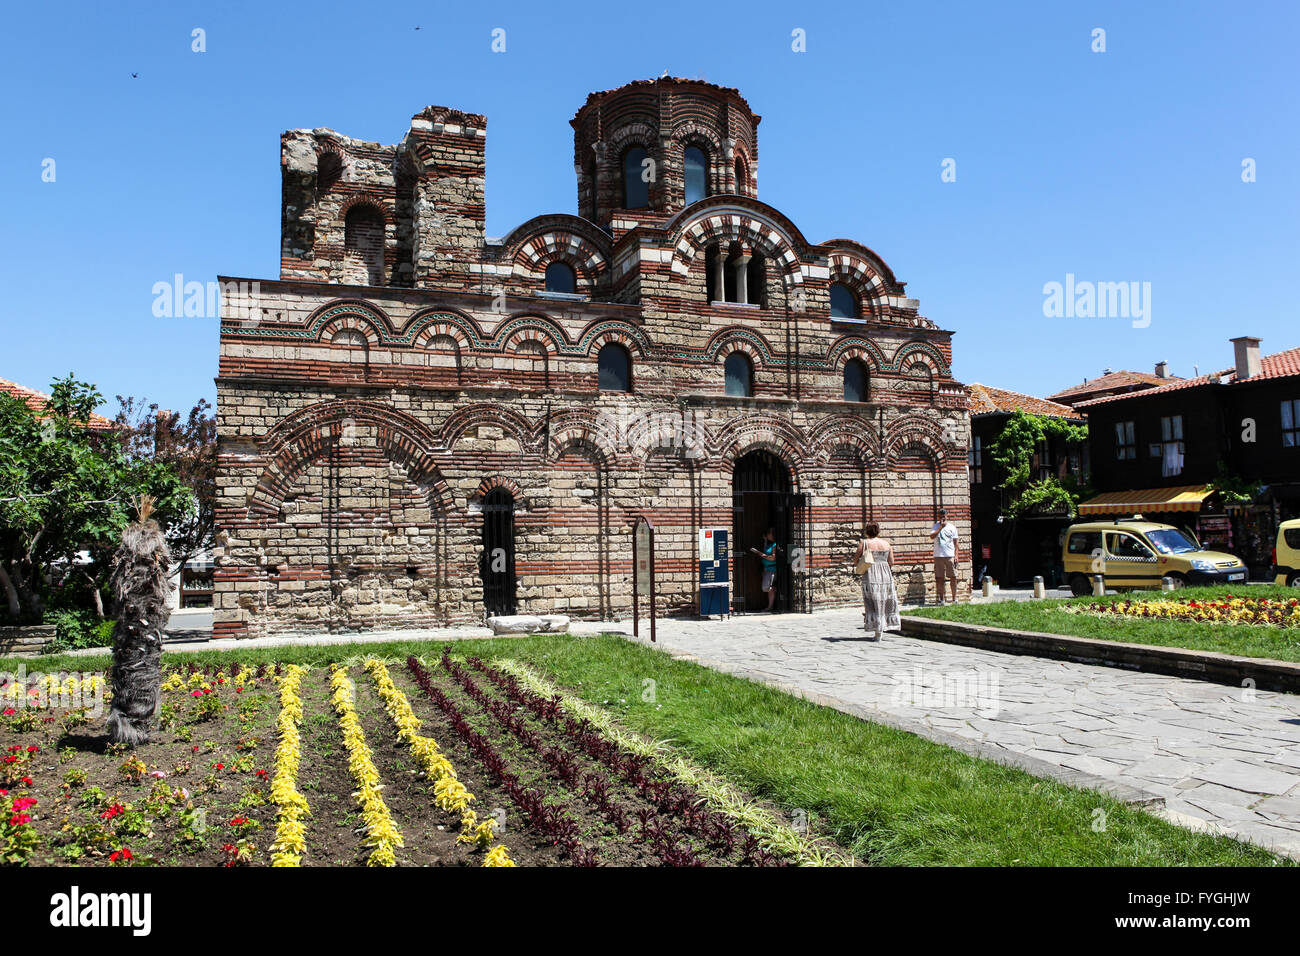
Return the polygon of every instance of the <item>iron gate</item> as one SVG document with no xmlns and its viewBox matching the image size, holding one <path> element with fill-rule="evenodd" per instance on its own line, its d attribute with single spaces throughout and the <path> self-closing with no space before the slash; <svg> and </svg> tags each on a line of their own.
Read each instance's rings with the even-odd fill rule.
<svg viewBox="0 0 1300 956">
<path fill-rule="evenodd" d="M 487 493 L 483 503 L 483 535 L 480 573 L 483 583 L 483 603 L 488 616 L 511 615 L 517 613 L 514 507 L 513 497 L 507 489 L 499 487 Z"/>
</svg>

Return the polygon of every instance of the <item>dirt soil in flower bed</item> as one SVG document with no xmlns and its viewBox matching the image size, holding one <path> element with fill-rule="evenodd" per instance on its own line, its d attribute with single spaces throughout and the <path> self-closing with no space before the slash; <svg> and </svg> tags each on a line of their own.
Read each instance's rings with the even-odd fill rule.
<svg viewBox="0 0 1300 956">
<path fill-rule="evenodd" d="M 94 717 L 78 708 L 3 707 L 16 712 L 0 717 L 0 749 L 38 747 L 21 766 L 25 779 L 0 781 L 9 796 L 37 800 L 27 812 L 40 839 L 26 862 L 32 865 L 133 865 L 216 866 L 232 861 L 231 851 L 243 851 L 246 861 L 265 862 L 274 827 L 274 810 L 268 796 L 274 748 L 274 719 L 279 706 L 272 668 L 236 687 L 229 678 L 209 678 L 210 690 L 194 696 L 190 690 L 164 693 L 163 724 L 148 743 L 131 750 L 107 744 L 104 712 Z"/>
<path fill-rule="evenodd" d="M 36 865 L 157 865 L 184 866 L 268 865 L 277 811 L 270 799 L 280 688 L 276 665 L 249 672 L 240 682 L 215 667 L 179 665 L 164 672 L 180 676 L 164 689 L 162 722 L 150 742 L 131 751 L 106 744 L 104 715 L 82 716 L 80 710 L 20 708 L 0 720 L 0 752 L 22 751 L 22 773 L 0 801 L 31 798 L 31 829 L 40 840 L 16 861 Z M 508 678 L 477 665 L 431 659 L 423 664 L 388 663 L 388 672 L 421 721 L 420 735 L 434 739 L 470 793 L 479 818 L 503 822 L 498 838 L 519 866 L 781 865 L 741 828 L 703 807 L 703 797 L 672 779 L 654 763 L 626 753 L 553 709 L 540 715 L 506 692 Z M 481 866 L 485 851 L 458 841 L 460 816 L 437 807 L 433 789 L 384 709 L 373 680 L 361 666 L 349 667 L 356 709 L 383 786 L 380 792 L 405 843 L 395 851 L 398 866 Z M 303 866 L 364 865 L 370 853 L 337 716 L 330 703 L 329 668 L 310 669 L 302 679 L 301 759 L 297 785 L 310 806 Z"/>
</svg>

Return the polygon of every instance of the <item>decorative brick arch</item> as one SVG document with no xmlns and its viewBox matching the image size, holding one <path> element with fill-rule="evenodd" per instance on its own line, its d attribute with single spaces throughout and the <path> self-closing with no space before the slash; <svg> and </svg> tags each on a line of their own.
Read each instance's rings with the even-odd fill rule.
<svg viewBox="0 0 1300 956">
<path fill-rule="evenodd" d="M 933 378 L 950 377 L 950 370 L 941 351 L 931 343 L 913 340 L 905 343 L 896 350 L 891 365 L 892 370 L 900 372 L 918 362 L 927 366 Z"/>
<path fill-rule="evenodd" d="M 831 252 L 828 260 L 830 284 L 841 283 L 853 291 L 861 308 L 863 317 L 879 318 L 882 311 L 881 298 L 888 294 L 887 283 L 869 260 L 851 251 L 839 250 Z"/>
<path fill-rule="evenodd" d="M 869 340 L 858 336 L 846 336 L 835 341 L 828 351 L 827 366 L 837 371 L 841 371 L 850 359 L 857 358 L 865 363 L 870 373 L 874 375 L 892 367 L 885 359 L 883 353 L 877 345 Z"/>
<path fill-rule="evenodd" d="M 628 349 L 629 353 L 641 359 L 648 358 L 649 344 L 641 330 L 630 323 L 620 320 L 599 320 L 585 329 L 575 351 L 592 358 L 596 357 L 602 347 L 611 343 L 619 344 Z"/>
<path fill-rule="evenodd" d="M 381 343 L 381 333 L 370 317 L 357 313 L 343 313 L 329 319 L 319 330 L 319 341 L 329 344 L 334 344 L 336 338 L 343 332 L 357 332 L 365 339 L 367 349 L 377 348 Z"/>
<path fill-rule="evenodd" d="M 765 337 L 756 330 L 740 326 L 730 326 L 716 332 L 705 346 L 704 355 L 708 362 L 715 363 L 721 358 L 733 351 L 742 350 L 749 356 L 755 367 L 772 364 L 774 351 Z"/>
<path fill-rule="evenodd" d="M 376 444 L 389 460 L 401 466 L 410 480 L 425 491 L 433 514 L 446 513 L 452 505 L 451 491 L 438 469 L 434 453 L 434 436 L 421 422 L 390 406 L 359 400 L 340 400 L 316 404 L 286 417 L 259 442 L 263 456 L 268 462 L 247 501 L 247 514 L 266 520 L 274 519 L 297 477 L 309 466 L 323 457 L 347 437 L 349 423 L 363 423 L 374 430 Z"/>
<path fill-rule="evenodd" d="M 340 204 L 337 214 L 338 221 L 343 222 L 352 210 L 359 207 L 368 207 L 374 210 L 382 219 L 386 227 L 394 223 L 394 216 L 390 201 L 373 191 L 369 190 L 361 190 L 351 194 Z"/>
<path fill-rule="evenodd" d="M 631 146 L 639 145 L 659 164 L 662 157 L 656 158 L 659 153 L 660 134 L 653 118 L 648 117 L 643 121 L 620 121 L 619 127 L 611 139 L 605 142 L 605 157 L 608 164 L 620 172 L 620 179 L 623 153 Z"/>
<path fill-rule="evenodd" d="M 813 423 L 808 429 L 810 457 L 824 463 L 829 461 L 837 448 L 849 447 L 858 453 L 865 464 L 884 458 L 882 438 L 868 419 L 861 415 L 844 413 L 826 416 Z"/>
<path fill-rule="evenodd" d="M 750 210 L 737 207 L 713 207 L 701 211 L 680 227 L 670 266 L 675 277 L 682 278 L 688 275 L 695 260 L 711 245 L 738 242 L 749 244 L 777 268 L 781 275 L 786 292 L 791 294 L 802 288 L 803 272 L 794 242 L 774 223 L 766 221 Z"/>
<path fill-rule="evenodd" d="M 405 342 L 415 347 L 426 347 L 432 339 L 442 336 L 453 338 L 462 352 L 485 348 L 486 337 L 474 319 L 461 313 L 445 310 L 426 310 L 415 315 L 408 322 L 402 337 Z"/>
<path fill-rule="evenodd" d="M 574 232 L 562 230 L 550 230 L 531 237 L 520 244 L 514 255 L 516 269 L 537 278 L 544 277 L 546 267 L 553 263 L 564 263 L 574 270 L 578 291 L 588 295 L 594 290 L 601 272 L 607 264 L 605 256 L 590 240 Z"/>
<path fill-rule="evenodd" d="M 547 317 L 535 314 L 520 314 L 511 317 L 504 321 L 497 327 L 489 347 L 492 351 L 505 352 L 522 337 L 548 341 L 548 354 L 552 352 L 571 351 L 566 334 L 556 323 Z"/>
<path fill-rule="evenodd" d="M 931 419 L 917 415 L 905 415 L 889 423 L 883 450 L 886 459 L 892 466 L 904 450 L 910 447 L 924 449 L 932 458 L 936 468 L 942 467 L 948 456 L 943 434 L 938 424 Z"/>
<path fill-rule="evenodd" d="M 339 299 L 325 304 L 312 313 L 305 322 L 306 337 L 317 342 L 328 341 L 334 333 L 346 328 L 361 330 L 372 346 L 389 343 L 393 338 L 394 324 L 382 309 L 366 301 L 357 299 Z"/>
<path fill-rule="evenodd" d="M 611 434 L 596 412 L 587 408 L 568 408 L 552 414 L 541 426 L 539 434 L 546 438 L 546 457 L 552 461 L 562 456 L 568 448 L 580 446 L 591 449 L 594 459 L 602 469 L 612 468 L 618 460 L 617 436 Z"/>
<path fill-rule="evenodd" d="M 772 416 L 755 415 L 731 420 L 718 431 L 714 441 L 715 454 L 725 462 L 729 473 L 733 471 L 737 461 L 752 450 L 767 450 L 778 456 L 791 471 L 792 491 L 800 488 L 800 464 L 805 457 L 808 445 L 806 436 L 790 422 Z"/>
<path fill-rule="evenodd" d="M 484 402 L 460 407 L 448 417 L 438 436 L 438 445 L 440 449 L 448 452 L 452 451 L 465 432 L 481 425 L 499 427 L 517 442 L 524 453 L 538 451 L 534 428 L 524 416 L 506 407 L 497 404 Z"/>
<path fill-rule="evenodd" d="M 563 339 L 557 340 L 557 335 L 563 335 L 550 321 L 539 316 L 523 316 L 519 318 L 539 318 L 546 324 L 530 324 L 515 323 L 513 319 L 503 326 L 504 332 L 499 334 L 495 344 L 502 353 L 515 352 L 523 343 L 535 343 L 541 345 L 545 351 L 548 361 L 553 359 L 559 355 L 563 344 Z"/>
<path fill-rule="evenodd" d="M 530 510 L 526 499 L 517 483 L 510 479 L 499 475 L 494 475 L 483 479 L 469 498 L 469 502 L 481 502 L 493 491 L 497 489 L 503 489 L 511 495 L 517 510 Z"/>
</svg>

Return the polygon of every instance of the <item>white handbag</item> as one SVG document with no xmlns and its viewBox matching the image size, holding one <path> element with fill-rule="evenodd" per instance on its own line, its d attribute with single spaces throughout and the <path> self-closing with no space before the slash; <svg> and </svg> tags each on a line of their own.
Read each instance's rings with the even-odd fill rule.
<svg viewBox="0 0 1300 956">
<path fill-rule="evenodd" d="M 862 575 L 868 573 L 874 561 L 871 548 L 867 547 L 865 542 L 861 542 L 862 552 L 857 562 L 855 570 L 858 575 Z"/>
</svg>

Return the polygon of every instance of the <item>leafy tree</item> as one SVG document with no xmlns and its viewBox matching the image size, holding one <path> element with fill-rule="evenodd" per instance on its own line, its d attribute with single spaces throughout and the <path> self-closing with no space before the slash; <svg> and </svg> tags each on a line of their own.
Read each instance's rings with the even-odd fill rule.
<svg viewBox="0 0 1300 956">
<path fill-rule="evenodd" d="M 1020 519 L 1033 511 L 1062 509 L 1072 518 L 1085 491 L 1071 475 L 1062 480 L 1054 475 L 1036 479 L 1033 473 L 1033 459 L 1039 448 L 1054 440 L 1082 444 L 1087 442 L 1087 424 L 1077 424 L 1056 418 L 1017 411 L 1009 417 L 997 439 L 990 448 L 990 455 L 1005 477 L 998 487 L 1004 491 L 1003 516 L 1010 520 L 1006 536 L 1004 579 L 1009 575 L 1012 564 L 1015 531 Z"/>
<path fill-rule="evenodd" d="M 170 466 L 193 495 L 192 508 L 163 529 L 173 560 L 182 566 L 191 559 L 212 546 L 215 521 L 216 483 L 216 418 L 208 412 L 212 406 L 201 398 L 184 418 L 179 412 L 160 409 L 158 404 L 118 395 L 119 410 L 115 421 L 125 441 L 128 456 L 134 459 L 151 460 Z"/>
<path fill-rule="evenodd" d="M 106 582 L 109 560 L 131 518 L 131 501 L 146 493 L 157 502 L 156 516 L 167 525 L 191 510 L 193 497 L 167 463 L 130 457 L 120 435 L 91 431 L 87 422 L 102 398 L 94 387 L 71 376 L 53 382 L 51 397 L 42 413 L 34 413 L 23 401 L 0 395 L 0 585 L 9 619 L 38 621 L 54 589 L 78 580 L 88 588 L 98 616 L 103 616 L 102 592 Z M 77 560 L 83 550 L 90 556 L 88 564 Z"/>
</svg>

